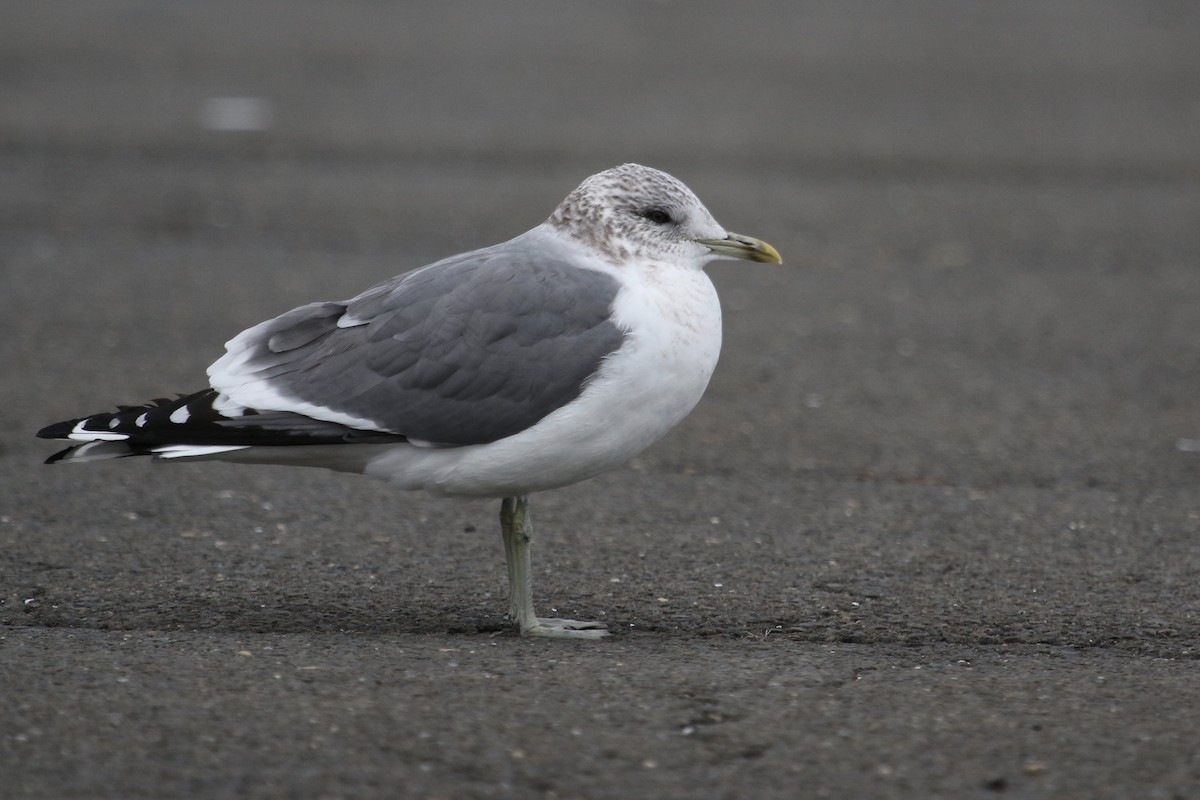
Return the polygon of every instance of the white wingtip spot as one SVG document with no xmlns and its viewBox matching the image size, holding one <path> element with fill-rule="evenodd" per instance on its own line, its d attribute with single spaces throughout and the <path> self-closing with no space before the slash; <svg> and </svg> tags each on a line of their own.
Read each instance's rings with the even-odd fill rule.
<svg viewBox="0 0 1200 800">
<path fill-rule="evenodd" d="M 122 433 L 100 432 L 81 430 L 78 424 L 75 430 L 68 434 L 67 438 L 71 440 L 82 441 L 116 441 L 127 440 L 130 436 Z"/>
<path fill-rule="evenodd" d="M 172 423 L 179 424 L 183 424 L 187 422 L 190 417 L 190 411 L 186 405 L 184 405 L 172 412 L 169 418 Z"/>
<path fill-rule="evenodd" d="M 140 415 L 136 418 L 135 422 L 135 426 L 140 428 L 145 426 L 147 423 L 147 418 L 148 412 Z"/>
<path fill-rule="evenodd" d="M 114 429 L 118 427 L 120 423 L 120 418 L 114 417 L 109 421 L 108 426 L 110 429 Z"/>
</svg>

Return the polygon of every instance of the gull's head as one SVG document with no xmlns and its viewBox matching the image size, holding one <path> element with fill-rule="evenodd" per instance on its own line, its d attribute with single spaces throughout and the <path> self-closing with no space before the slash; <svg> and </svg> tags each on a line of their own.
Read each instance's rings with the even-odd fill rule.
<svg viewBox="0 0 1200 800">
<path fill-rule="evenodd" d="M 685 184 L 664 172 L 636 164 L 624 164 L 589 177 L 560 203 L 547 222 L 552 228 L 584 245 L 612 263 L 620 265 L 635 260 L 667 261 L 701 268 L 711 260 L 733 258 L 780 264 L 782 259 L 774 248 L 762 241 L 726 231 Z"/>
</svg>

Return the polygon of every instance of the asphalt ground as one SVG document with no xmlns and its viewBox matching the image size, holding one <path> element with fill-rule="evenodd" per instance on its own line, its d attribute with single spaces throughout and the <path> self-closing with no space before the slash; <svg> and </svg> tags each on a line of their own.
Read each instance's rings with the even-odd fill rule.
<svg viewBox="0 0 1200 800">
<path fill-rule="evenodd" d="M 0 6 L 0 797 L 11 798 L 1200 798 L 1200 103 L 1200 13 L 1192 3 L 444 3 L 436 5 L 230 1 L 199 4 L 62 2 Z M 785 267 L 724 263 L 709 268 L 725 303 L 725 351 L 705 401 L 681 427 L 622 470 L 534 499 L 536 602 L 567 616 L 606 618 L 616 635 L 603 642 L 521 641 L 507 625 L 496 502 L 440 500 L 322 471 L 127 462 L 42 468 L 54 446 L 32 437 L 46 423 L 203 386 L 203 371 L 235 332 L 305 301 L 344 298 L 388 276 L 531 228 L 584 176 L 627 160 L 658 166 L 687 181 L 724 225 L 775 244 Z"/>
</svg>

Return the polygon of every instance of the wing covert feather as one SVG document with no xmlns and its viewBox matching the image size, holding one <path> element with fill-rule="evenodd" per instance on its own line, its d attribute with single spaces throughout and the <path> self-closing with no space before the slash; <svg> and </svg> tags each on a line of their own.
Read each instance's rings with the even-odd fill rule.
<svg viewBox="0 0 1200 800">
<path fill-rule="evenodd" d="M 213 368 L 214 385 L 237 400 L 236 383 L 265 382 L 278 397 L 305 405 L 305 413 L 318 418 L 323 409 L 369 421 L 374 427 L 414 439 L 449 445 L 481 444 L 518 433 L 577 397 L 605 358 L 621 346 L 625 335 L 610 319 L 619 284 L 611 275 L 544 259 L 522 261 L 491 248 L 460 256 L 388 281 L 345 303 L 316 303 L 300 307 L 245 333 L 230 344 L 230 359 L 236 345 L 243 348 L 233 376 L 222 373 L 219 386 L 217 364 Z"/>
</svg>

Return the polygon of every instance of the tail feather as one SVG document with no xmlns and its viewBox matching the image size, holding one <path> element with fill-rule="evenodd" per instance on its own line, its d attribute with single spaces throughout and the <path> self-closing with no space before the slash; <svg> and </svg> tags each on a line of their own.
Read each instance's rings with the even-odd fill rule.
<svg viewBox="0 0 1200 800">
<path fill-rule="evenodd" d="M 170 458 L 210 455 L 253 447 L 268 447 L 327 444 L 404 442 L 405 437 L 394 434 L 360 430 L 290 412 L 259 411 L 234 405 L 212 388 L 188 395 L 180 395 L 174 399 L 160 398 L 141 406 L 119 406 L 116 412 L 101 413 L 49 425 L 36 433 L 39 438 L 72 440 L 80 443 L 52 455 L 45 463 L 85 462 L 140 455 Z"/>
</svg>

